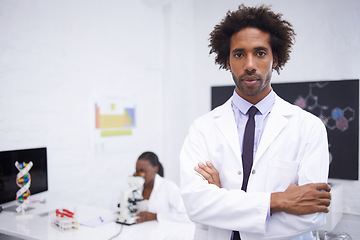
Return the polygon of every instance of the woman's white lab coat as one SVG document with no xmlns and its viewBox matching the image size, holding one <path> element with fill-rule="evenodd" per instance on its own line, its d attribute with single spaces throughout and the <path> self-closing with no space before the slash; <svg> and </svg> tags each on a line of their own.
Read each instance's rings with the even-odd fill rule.
<svg viewBox="0 0 360 240">
<path fill-rule="evenodd" d="M 280 239 L 313 239 L 310 232 L 325 224 L 325 213 L 298 216 L 281 212 L 273 214 L 267 219 L 270 201 L 270 193 L 284 191 L 292 183 L 299 185 L 315 182 L 327 182 L 329 161 L 327 136 L 325 127 L 321 120 L 309 113 L 295 106 L 288 103 L 276 96 L 275 104 L 270 114 L 256 153 L 246 192 L 241 191 L 243 176 L 241 153 L 238 137 L 238 133 L 231 106 L 231 98 L 224 104 L 194 122 L 184 143 L 180 158 L 182 196 L 190 219 L 197 223 L 195 239 L 204 239 L 209 240 L 216 239 L 229 240 L 233 229 L 240 231 L 242 240 Z M 194 171 L 194 167 L 200 162 L 204 163 L 209 160 L 219 172 L 222 188 L 207 183 Z"/>
<path fill-rule="evenodd" d="M 157 218 L 158 222 L 167 221 L 190 222 L 185 209 L 181 196 L 179 187 L 175 183 L 156 174 L 154 184 L 149 200 L 145 202 L 147 206 L 145 207 L 140 204 L 140 209 L 137 210 L 140 211 L 145 210 L 157 214 Z"/>
</svg>

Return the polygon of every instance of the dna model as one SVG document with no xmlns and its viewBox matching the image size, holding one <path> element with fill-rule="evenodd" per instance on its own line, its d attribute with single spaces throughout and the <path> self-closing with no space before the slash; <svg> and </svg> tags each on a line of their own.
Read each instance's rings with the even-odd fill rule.
<svg viewBox="0 0 360 240">
<path fill-rule="evenodd" d="M 31 176 L 29 172 L 33 164 L 31 160 L 29 163 L 18 163 L 16 160 L 15 165 L 16 167 L 19 171 L 16 178 L 16 184 L 21 188 L 17 191 L 16 196 L 16 200 L 20 205 L 15 210 L 19 213 L 24 213 L 28 206 L 29 202 L 30 190 L 29 190 L 31 183 Z"/>
</svg>

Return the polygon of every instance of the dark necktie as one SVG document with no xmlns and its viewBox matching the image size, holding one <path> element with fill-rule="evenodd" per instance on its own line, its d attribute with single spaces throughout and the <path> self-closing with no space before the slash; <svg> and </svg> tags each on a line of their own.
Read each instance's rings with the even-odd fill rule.
<svg viewBox="0 0 360 240">
<path fill-rule="evenodd" d="M 249 177 L 253 162 L 254 137 L 255 129 L 255 121 L 254 117 L 257 111 L 258 111 L 256 107 L 252 106 L 248 111 L 248 115 L 249 115 L 246 125 L 244 133 L 243 146 L 242 160 L 243 166 L 244 175 L 243 178 L 242 190 L 246 191 Z"/>
<path fill-rule="evenodd" d="M 248 116 L 249 114 L 248 120 L 245 127 L 243 143 L 243 151 L 242 155 L 243 171 L 243 179 L 242 190 L 246 191 L 249 177 L 253 162 L 253 155 L 254 141 L 255 125 L 255 121 L 254 117 L 256 113 L 259 110 L 254 106 L 252 106 L 248 111 Z M 231 240 L 239 240 L 241 239 L 238 231 L 233 231 L 233 233 L 231 237 Z"/>
</svg>

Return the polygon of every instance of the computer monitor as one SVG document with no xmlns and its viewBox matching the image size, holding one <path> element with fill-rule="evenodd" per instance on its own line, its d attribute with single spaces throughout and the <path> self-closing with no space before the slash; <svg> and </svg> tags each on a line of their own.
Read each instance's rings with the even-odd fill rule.
<svg viewBox="0 0 360 240">
<path fill-rule="evenodd" d="M 40 148 L 26 149 L 16 150 L 0 151 L 0 206 L 11 202 L 15 202 L 16 196 L 16 192 L 20 189 L 16 182 L 16 178 L 19 171 L 15 166 L 15 162 L 24 163 L 22 162 L 28 163 L 32 160 L 33 165 L 29 172 L 31 177 L 30 194 L 30 201 L 32 195 L 39 193 L 44 192 L 48 190 L 47 158 L 47 152 L 45 147 Z"/>
</svg>

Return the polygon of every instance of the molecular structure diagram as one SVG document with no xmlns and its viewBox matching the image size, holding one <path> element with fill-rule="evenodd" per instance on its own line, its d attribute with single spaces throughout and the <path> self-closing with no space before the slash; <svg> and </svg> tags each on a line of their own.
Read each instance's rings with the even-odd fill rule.
<svg viewBox="0 0 360 240">
<path fill-rule="evenodd" d="M 30 190 L 29 190 L 31 183 L 31 177 L 29 172 L 33 164 L 31 161 L 28 163 L 18 163 L 16 160 L 15 164 L 16 168 L 20 171 L 18 172 L 16 179 L 17 186 L 21 188 L 17 191 L 16 195 L 16 199 L 19 204 L 21 204 L 15 210 L 19 213 L 24 213 L 27 207 L 29 202 Z"/>
<path fill-rule="evenodd" d="M 295 104 L 303 109 L 308 110 L 316 114 L 323 122 L 328 129 L 331 130 L 337 129 L 343 132 L 347 130 L 349 126 L 349 122 L 355 119 L 355 111 L 351 107 L 347 107 L 343 109 L 336 107 L 332 109 L 328 113 L 329 107 L 325 105 L 320 105 L 318 101 L 318 96 L 314 95 L 312 91 L 314 87 L 321 88 L 325 87 L 329 82 L 324 82 L 322 83 L 309 83 L 309 91 L 308 95 L 304 98 L 305 97 L 300 96 L 295 100 Z M 325 115 L 326 112 L 328 116 Z"/>
</svg>

